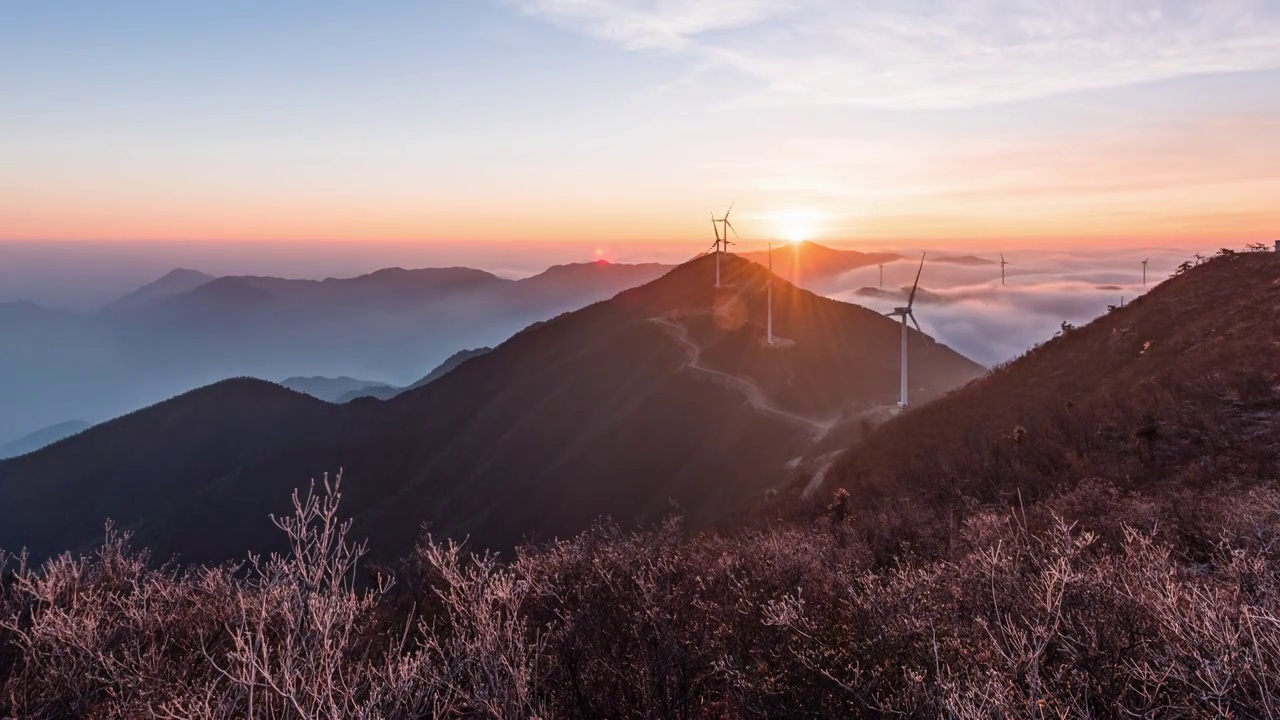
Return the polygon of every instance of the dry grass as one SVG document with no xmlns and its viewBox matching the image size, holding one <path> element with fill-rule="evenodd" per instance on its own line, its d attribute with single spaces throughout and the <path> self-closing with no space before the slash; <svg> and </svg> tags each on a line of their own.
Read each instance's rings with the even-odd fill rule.
<svg viewBox="0 0 1280 720">
<path fill-rule="evenodd" d="M 337 521 L 337 484 L 297 499 L 294 517 L 277 523 L 291 540 L 291 553 L 231 568 L 155 569 L 116 532 L 90 557 L 61 556 L 36 569 L 8 556 L 0 611 L 0 715 L 27 718 L 103 717 L 266 718 L 627 717 L 681 718 L 906 716 L 911 717 L 1276 717 L 1280 669 L 1280 491 L 1267 489 L 1175 497 L 1162 504 L 1098 487 L 1080 488 L 1017 511 L 976 510 L 959 526 L 950 556 L 926 561 L 903 555 L 895 567 L 877 567 L 871 548 L 833 513 L 811 524 L 689 539 L 676 523 L 635 535 L 604 525 L 571 540 L 524 551 L 508 565 L 427 539 L 397 570 L 400 580 L 356 570 L 361 552 Z M 1190 518 L 1177 515 L 1188 500 L 1207 510 Z M 1089 516 L 1089 527 L 1064 517 Z"/>
</svg>

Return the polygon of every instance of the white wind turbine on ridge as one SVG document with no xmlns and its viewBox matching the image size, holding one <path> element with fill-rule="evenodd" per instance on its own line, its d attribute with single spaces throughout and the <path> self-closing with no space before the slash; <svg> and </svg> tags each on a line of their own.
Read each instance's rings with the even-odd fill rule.
<svg viewBox="0 0 1280 720">
<path fill-rule="evenodd" d="M 908 407 L 908 330 L 907 323 L 908 317 L 919 332 L 923 333 L 913 313 L 913 305 L 922 271 L 926 253 L 922 253 L 921 261 L 915 281 L 910 292 L 906 306 L 896 308 L 885 314 L 892 317 L 901 317 L 902 329 L 901 336 L 900 375 L 900 398 L 898 406 L 902 411 Z"/>
<path fill-rule="evenodd" d="M 714 287 L 719 288 L 721 284 L 720 260 L 722 252 L 727 253 L 727 246 L 732 243 L 727 239 L 731 229 L 736 237 L 739 237 L 735 229 L 729 221 L 729 216 L 733 208 L 732 202 L 723 218 L 716 219 L 713 211 L 711 215 L 711 221 L 716 234 L 716 241 L 712 248 L 716 255 L 716 270 Z M 724 227 L 723 235 L 719 227 L 722 223 Z"/>
</svg>

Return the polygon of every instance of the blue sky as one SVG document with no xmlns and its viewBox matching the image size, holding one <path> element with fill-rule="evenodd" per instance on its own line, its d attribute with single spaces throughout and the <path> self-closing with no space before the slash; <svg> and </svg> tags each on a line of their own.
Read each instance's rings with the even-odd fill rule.
<svg viewBox="0 0 1280 720">
<path fill-rule="evenodd" d="M 1093 243 L 1259 239 L 1277 231 L 1280 146 L 1280 2 L 934 2 L 871 0 L 437 0 L 430 2 L 0 2 L 0 237 L 15 239 L 684 241 L 705 235 L 705 213 L 737 200 L 746 233 L 756 240 L 800 235 L 819 240 Z"/>
</svg>

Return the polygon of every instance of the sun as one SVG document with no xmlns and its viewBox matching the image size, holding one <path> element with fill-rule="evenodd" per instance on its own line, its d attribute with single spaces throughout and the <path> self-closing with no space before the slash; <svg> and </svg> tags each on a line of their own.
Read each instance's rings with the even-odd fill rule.
<svg viewBox="0 0 1280 720">
<path fill-rule="evenodd" d="M 792 244 L 799 244 L 813 238 L 816 216 L 811 212 L 798 209 L 791 209 L 775 213 L 772 216 L 779 235 Z"/>
</svg>

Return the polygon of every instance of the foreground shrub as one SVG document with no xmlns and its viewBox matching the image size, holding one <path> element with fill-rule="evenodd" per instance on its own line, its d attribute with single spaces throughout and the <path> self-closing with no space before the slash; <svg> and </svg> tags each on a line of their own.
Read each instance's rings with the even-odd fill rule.
<svg viewBox="0 0 1280 720">
<path fill-rule="evenodd" d="M 1157 497 L 1127 494 L 1106 486 L 1084 486 L 1013 511 L 978 508 L 957 523 L 947 552 L 925 557 L 905 550 L 886 566 L 842 513 L 812 522 L 690 538 L 676 522 L 633 534 L 605 524 L 570 540 L 523 550 L 508 564 L 428 537 L 395 575 L 359 571 L 363 549 L 338 519 L 338 479 L 295 497 L 293 517 L 276 520 L 292 546 L 287 554 L 220 568 L 157 567 L 113 530 L 93 555 L 59 557 L 35 569 L 8 555 L 0 609 L 0 717 L 500 718 L 1199 717 L 1275 717 L 1280 689 L 1280 493 L 1262 486 L 1205 496 L 1192 489 Z"/>
</svg>

